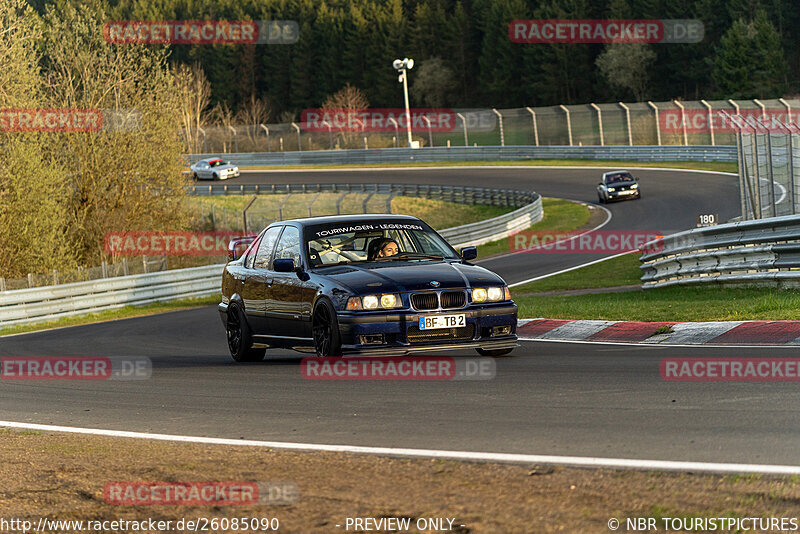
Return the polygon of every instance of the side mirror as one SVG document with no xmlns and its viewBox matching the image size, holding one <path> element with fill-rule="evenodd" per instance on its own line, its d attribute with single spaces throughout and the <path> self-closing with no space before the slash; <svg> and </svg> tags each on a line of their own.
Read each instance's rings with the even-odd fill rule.
<svg viewBox="0 0 800 534">
<path fill-rule="evenodd" d="M 461 249 L 461 255 L 462 259 L 466 261 L 471 260 L 477 258 L 477 248 L 474 246 L 469 246 Z"/>
<path fill-rule="evenodd" d="M 295 270 L 294 260 L 290 258 L 279 258 L 274 260 L 273 261 L 273 270 L 277 272 L 285 273 L 294 272 Z"/>
<path fill-rule="evenodd" d="M 256 236 L 248 236 L 244 237 L 240 237 L 232 239 L 229 243 L 228 248 L 227 255 L 228 261 L 233 261 L 237 259 L 240 255 L 237 254 L 237 250 L 241 247 L 249 245 L 256 239 Z"/>
</svg>

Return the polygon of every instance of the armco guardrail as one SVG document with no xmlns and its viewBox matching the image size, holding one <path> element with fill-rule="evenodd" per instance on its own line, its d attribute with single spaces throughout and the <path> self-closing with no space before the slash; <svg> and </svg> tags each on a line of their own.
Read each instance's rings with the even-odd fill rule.
<svg viewBox="0 0 800 534">
<path fill-rule="evenodd" d="M 793 215 L 781 217 L 731 223 L 672 234 L 648 244 L 641 258 L 643 288 L 661 287 L 682 284 L 723 283 L 727 284 L 800 285 L 800 216 Z"/>
<path fill-rule="evenodd" d="M 97 312 L 129 305 L 138 305 L 178 298 L 186 298 L 207 295 L 219 290 L 223 265 L 215 265 L 145 274 L 119 277 L 60 285 L 0 292 L 0 326 L 4 327 L 17 324 L 44 321 L 69 316 Z"/>
<path fill-rule="evenodd" d="M 189 190 L 190 194 L 201 196 L 230 195 L 287 194 L 298 194 L 324 192 L 329 193 L 369 193 L 393 196 L 409 196 L 467 204 L 482 204 L 519 207 L 534 202 L 538 196 L 535 192 L 527 191 L 476 187 L 418 184 L 372 184 L 368 183 L 358 184 L 339 183 L 315 184 L 232 184 L 199 184 L 191 186 Z"/>
<path fill-rule="evenodd" d="M 19 324 L 45 321 L 68 316 L 97 312 L 129 305 L 137 305 L 161 301 L 209 295 L 220 291 L 222 264 L 103 279 L 84 282 L 0 292 L 0 328 Z M 537 193 L 521 191 L 507 191 L 506 201 L 528 199 L 528 203 L 513 211 L 488 220 L 442 230 L 440 234 L 455 247 L 475 245 L 507 237 L 516 231 L 523 230 L 541 219 L 543 215 L 541 197 Z"/>
<path fill-rule="evenodd" d="M 464 147 L 425 147 L 417 149 L 404 148 L 325 150 L 286 152 L 211 154 L 194 154 L 185 156 L 190 163 L 212 156 L 220 156 L 240 166 L 271 166 L 321 164 L 330 165 L 456 161 L 506 161 L 532 159 L 593 159 L 651 161 L 706 161 L 733 162 L 737 161 L 736 147 L 725 145 L 718 146 L 704 145 L 687 146 L 665 145 L 648 145 L 644 146 L 490 146 Z"/>
</svg>

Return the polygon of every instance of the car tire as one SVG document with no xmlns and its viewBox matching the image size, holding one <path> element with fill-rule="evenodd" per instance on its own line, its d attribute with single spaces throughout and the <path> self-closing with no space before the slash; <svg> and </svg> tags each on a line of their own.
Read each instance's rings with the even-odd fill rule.
<svg viewBox="0 0 800 534">
<path fill-rule="evenodd" d="M 263 360 L 265 355 L 266 349 L 252 347 L 252 332 L 244 314 L 238 305 L 232 304 L 228 307 L 227 317 L 226 332 L 229 350 L 232 357 L 236 362 L 255 362 Z"/>
<path fill-rule="evenodd" d="M 212 175 L 212 179 L 216 181 L 217 180 L 219 180 L 219 177 L 217 173 L 215 173 Z"/>
<path fill-rule="evenodd" d="M 197 181 L 198 179 L 198 175 L 195 173 L 193 173 L 192 176 L 193 180 Z"/>
<path fill-rule="evenodd" d="M 315 352 L 317 356 L 326 357 L 334 357 L 341 356 L 341 339 L 335 311 L 331 303 L 326 299 L 322 299 L 317 303 L 312 316 L 312 332 L 314 343 Z"/>
<path fill-rule="evenodd" d="M 598 200 L 600 204 L 604 204 L 607 202 L 601 193 L 598 193 Z"/>
<path fill-rule="evenodd" d="M 503 349 L 483 349 L 479 348 L 475 350 L 482 356 L 495 357 L 501 357 L 507 355 L 513 351 L 513 348 Z"/>
</svg>

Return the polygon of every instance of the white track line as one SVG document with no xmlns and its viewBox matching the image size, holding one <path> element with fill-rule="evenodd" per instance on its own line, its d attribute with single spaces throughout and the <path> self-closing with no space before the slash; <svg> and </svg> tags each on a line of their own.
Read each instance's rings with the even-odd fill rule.
<svg viewBox="0 0 800 534">
<path fill-rule="evenodd" d="M 678 347 L 685 348 L 703 349 L 707 348 L 742 349 L 776 349 L 797 350 L 797 346 L 789 344 L 777 345 L 772 345 L 722 344 L 696 343 L 670 343 L 664 342 L 654 343 L 627 341 L 580 340 L 533 338 L 519 337 L 518 341 L 549 343 L 582 344 L 603 345 L 637 346 L 644 348 L 674 348 Z"/>
<path fill-rule="evenodd" d="M 614 255 L 602 258 L 558 271 L 539 276 L 529 279 L 511 284 L 509 284 L 509 287 L 513 287 L 526 284 L 532 282 L 578 269 L 629 254 L 639 251 L 636 249 Z"/>
<path fill-rule="evenodd" d="M 416 457 L 531 464 L 544 464 L 598 468 L 656 470 L 690 472 L 732 473 L 751 473 L 781 475 L 800 475 L 800 466 L 672 461 L 543 455 L 414 449 L 278 442 L 170 435 L 46 425 L 14 422 L 0 421 L 0 427 L 104 436 L 219 445 L 262 447 L 292 450 L 370 454 L 386 456 Z"/>
<path fill-rule="evenodd" d="M 612 218 L 612 212 L 604 206 L 592 204 L 582 201 L 567 199 L 561 199 L 571 202 L 583 205 L 588 207 L 599 208 L 606 212 L 606 220 L 597 226 L 565 239 L 556 240 L 553 244 L 548 244 L 547 247 L 552 247 L 563 242 L 568 242 L 587 234 L 598 230 L 608 224 Z M 488 257 L 475 262 L 477 264 L 492 261 L 513 255 L 531 253 L 530 251 L 536 250 L 544 247 L 545 245 L 524 249 Z M 517 283 L 509 286 L 509 288 L 519 284 Z M 557 233 L 560 231 L 551 231 Z"/>
</svg>

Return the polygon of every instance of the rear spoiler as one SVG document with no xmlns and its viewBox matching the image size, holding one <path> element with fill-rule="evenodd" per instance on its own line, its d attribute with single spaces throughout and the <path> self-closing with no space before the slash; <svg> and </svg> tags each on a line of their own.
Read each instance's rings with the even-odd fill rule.
<svg viewBox="0 0 800 534">
<path fill-rule="evenodd" d="M 246 236 L 242 237 L 238 237 L 233 239 L 229 242 L 228 249 L 227 253 L 228 261 L 232 261 L 237 259 L 237 250 L 241 247 L 248 246 L 255 240 L 257 236 Z"/>
</svg>

